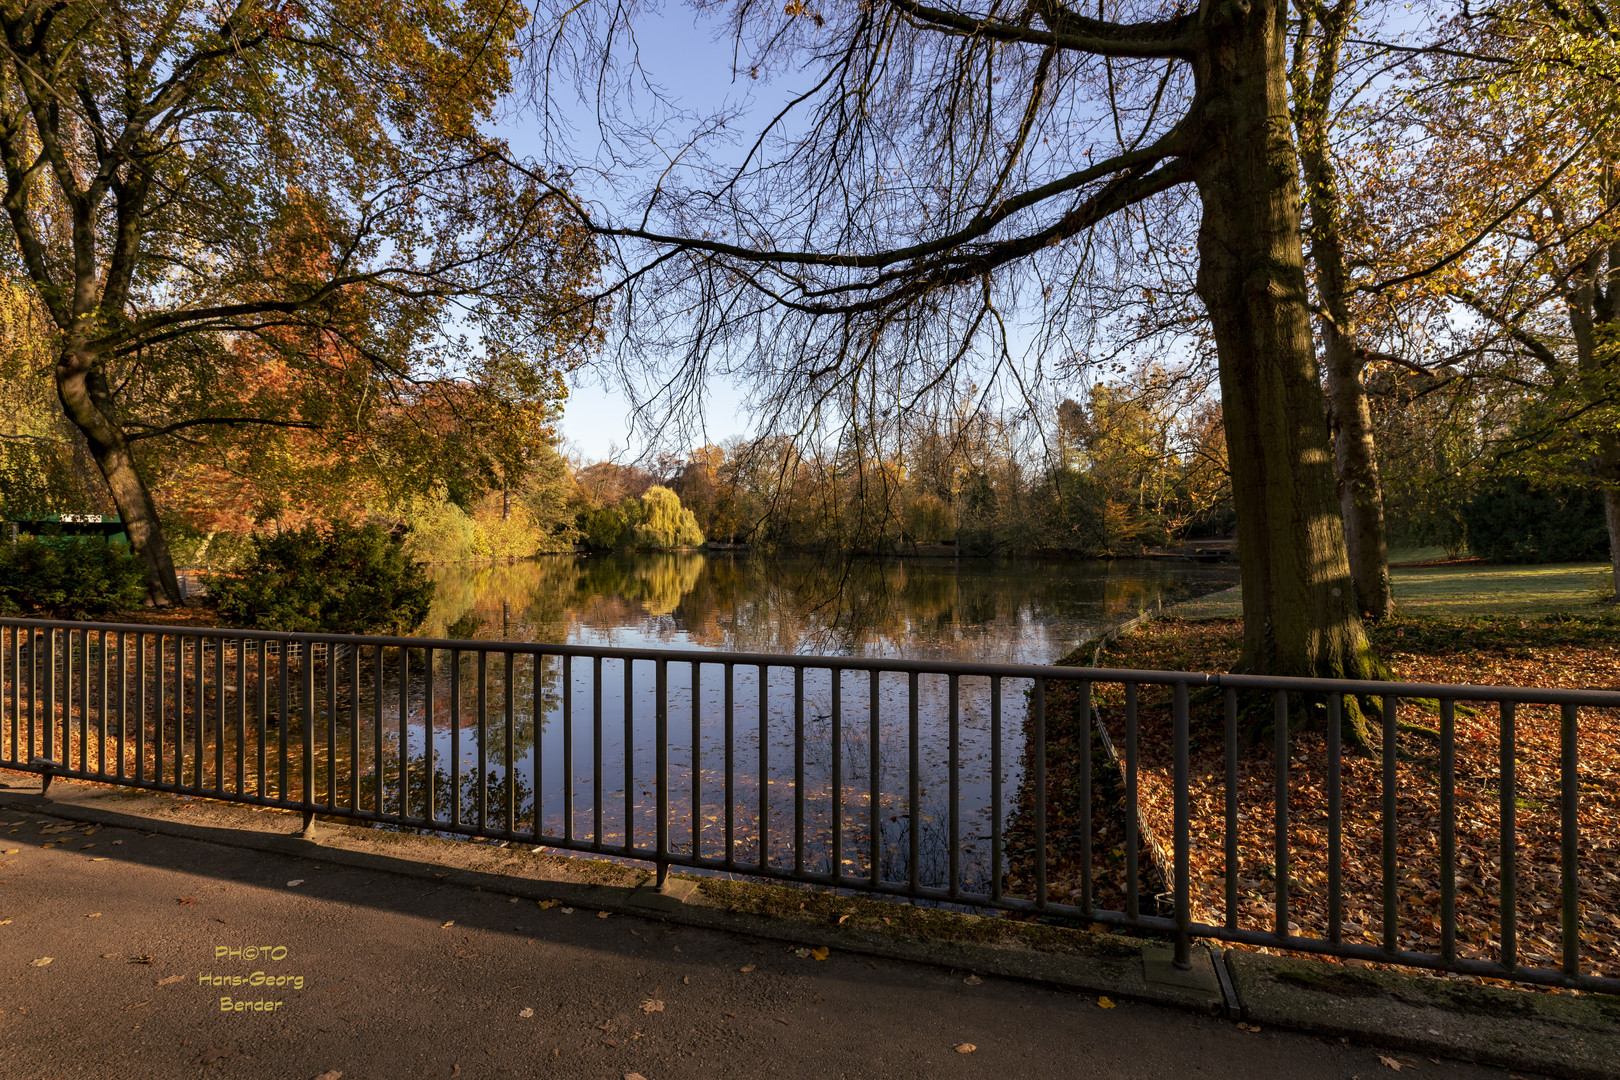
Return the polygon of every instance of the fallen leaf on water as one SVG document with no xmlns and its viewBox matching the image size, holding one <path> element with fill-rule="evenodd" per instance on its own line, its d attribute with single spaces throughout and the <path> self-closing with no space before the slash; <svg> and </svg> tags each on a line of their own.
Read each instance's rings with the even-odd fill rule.
<svg viewBox="0 0 1620 1080">
<path fill-rule="evenodd" d="M 287 887 L 296 887 L 304 883 L 304 879 L 294 879 L 287 882 Z"/>
<path fill-rule="evenodd" d="M 740 973 L 749 973 L 756 970 L 756 965 L 751 964 L 743 966 L 739 969 Z"/>
<path fill-rule="evenodd" d="M 665 1004 L 661 1000 L 649 998 L 643 1001 L 639 1007 L 641 1011 L 648 1014 L 665 1011 Z"/>
<path fill-rule="evenodd" d="M 981 985 L 983 981 L 981 978 L 975 975 L 969 975 L 964 980 L 964 984 L 974 986 Z"/>
<path fill-rule="evenodd" d="M 520 1011 L 519 1016 L 522 1018 L 531 1018 L 534 1014 L 532 1007 L 526 1007 Z"/>
<path fill-rule="evenodd" d="M 829 950 L 827 946 L 822 946 L 810 951 L 810 956 L 817 961 L 824 961 L 828 958 Z"/>
<path fill-rule="evenodd" d="M 183 981 L 184 976 L 176 974 L 161 979 L 157 981 L 156 985 L 160 986 L 171 985 Z"/>
<path fill-rule="evenodd" d="M 447 921 L 441 924 L 441 929 L 449 928 L 455 925 L 452 919 L 451 921 Z"/>
<path fill-rule="evenodd" d="M 1112 1008 L 1116 1007 L 1114 1002 L 1108 996 L 1100 996 L 1097 1003 L 1100 1008 Z"/>
<path fill-rule="evenodd" d="M 52 957 L 46 956 L 34 960 L 30 962 L 30 966 L 41 967 L 47 966 L 54 961 Z"/>
<path fill-rule="evenodd" d="M 954 1047 L 955 1052 L 959 1054 L 968 1054 L 974 1052 L 977 1048 L 975 1044 L 965 1042 Z"/>
</svg>

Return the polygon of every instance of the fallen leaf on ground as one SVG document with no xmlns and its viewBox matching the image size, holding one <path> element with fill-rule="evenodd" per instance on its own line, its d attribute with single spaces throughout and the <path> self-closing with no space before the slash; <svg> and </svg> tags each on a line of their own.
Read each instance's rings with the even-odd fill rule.
<svg viewBox="0 0 1620 1080">
<path fill-rule="evenodd" d="M 789 1021 L 784 1018 L 776 1017 L 775 1021 L 784 1025 L 788 1025 Z"/>
<path fill-rule="evenodd" d="M 632 1072 L 624 1074 L 623 1080 L 647 1080 L 641 1074 Z"/>
<path fill-rule="evenodd" d="M 1236 1026 L 1241 1030 L 1253 1033 L 1258 1033 L 1262 1030 L 1260 1026 L 1242 1022 L 1238 1022 Z"/>
<path fill-rule="evenodd" d="M 519 1016 L 522 1018 L 531 1018 L 534 1014 L 532 1007 L 526 1007 L 520 1011 Z"/>
<path fill-rule="evenodd" d="M 30 966 L 41 967 L 47 966 L 54 961 L 52 957 L 46 956 L 34 960 L 30 962 Z"/>
<path fill-rule="evenodd" d="M 574 909 L 570 907 L 562 907 L 561 910 L 563 914 L 574 914 Z"/>
<path fill-rule="evenodd" d="M 610 917 L 610 913 L 606 911 L 599 911 L 597 914 L 597 918 L 602 919 L 606 919 Z"/>
<path fill-rule="evenodd" d="M 810 951 L 810 956 L 817 961 L 824 961 L 828 958 L 829 950 L 827 946 L 822 946 Z"/>
<path fill-rule="evenodd" d="M 287 882 L 287 887 L 296 887 L 304 883 L 304 879 L 294 879 Z"/>
<path fill-rule="evenodd" d="M 145 1000 L 125 1006 L 125 1011 L 129 1011 L 138 1008 L 151 1004 L 151 1000 Z"/>
<path fill-rule="evenodd" d="M 974 986 L 982 984 L 983 980 L 979 977 L 975 975 L 969 975 L 964 980 L 964 984 Z"/>
<path fill-rule="evenodd" d="M 954 1047 L 955 1052 L 959 1054 L 968 1054 L 974 1052 L 977 1048 L 975 1044 L 965 1042 Z"/>
<path fill-rule="evenodd" d="M 131 956 L 127 963 L 134 964 L 138 964 L 149 965 L 153 963 L 154 957 L 147 955 Z"/>
<path fill-rule="evenodd" d="M 447 921 L 441 924 L 441 929 L 449 928 L 454 926 L 454 922 L 452 919 L 451 921 Z"/>
<path fill-rule="evenodd" d="M 738 1014 L 732 1012 L 726 1011 L 728 1012 L 723 1012 L 723 1016 L 727 1018 L 736 1018 Z"/>
<path fill-rule="evenodd" d="M 314 1080 L 341 1080 L 343 1073 L 339 1070 L 330 1070 L 314 1078 Z M 455 1070 L 459 1073 L 459 1066 L 455 1066 Z"/>
<path fill-rule="evenodd" d="M 176 903 L 183 905 L 194 905 L 196 902 L 195 898 L 189 897 L 181 897 L 176 899 Z"/>
<path fill-rule="evenodd" d="M 88 913 L 84 916 L 87 918 L 94 918 L 101 917 L 102 913 L 98 912 Z"/>
<path fill-rule="evenodd" d="M 839 917 L 837 921 L 840 925 L 847 921 L 851 917 L 847 914 Z"/>
<path fill-rule="evenodd" d="M 812 951 L 806 947 L 799 947 L 792 950 L 793 954 L 799 958 L 808 958 Z"/>
<path fill-rule="evenodd" d="M 12 849 L 8 849 L 3 852 L 0 852 L 0 854 L 8 855 L 12 855 L 20 853 L 20 849 L 14 848 Z"/>
<path fill-rule="evenodd" d="M 113 846 L 119 846 L 124 842 L 121 840 L 112 841 Z"/>
<path fill-rule="evenodd" d="M 202 1064 L 211 1064 L 231 1055 L 234 1051 L 234 1047 L 221 1047 L 207 1049 L 201 1056 L 200 1060 Z"/>
<path fill-rule="evenodd" d="M 1387 1056 L 1379 1055 L 1378 1059 L 1381 1064 L 1393 1070 L 1399 1071 L 1404 1068 L 1412 1066 L 1407 1066 L 1395 1059 Z"/>
<path fill-rule="evenodd" d="M 547 910 L 559 906 L 560 901 L 554 900 L 541 900 L 537 902 L 540 909 Z"/>
<path fill-rule="evenodd" d="M 1115 1003 L 1107 996 L 1100 996 L 1097 1003 L 1099 1007 L 1107 1009 L 1116 1007 Z"/>
<path fill-rule="evenodd" d="M 184 976 L 176 974 L 161 979 L 157 981 L 156 985 L 161 986 L 174 984 L 182 981 Z"/>
<path fill-rule="evenodd" d="M 94 857 L 91 861 L 108 861 L 108 857 Z"/>
<path fill-rule="evenodd" d="M 743 966 L 739 969 L 740 973 L 749 973 L 756 970 L 756 965 L 750 964 Z"/>
<path fill-rule="evenodd" d="M 639 1007 L 644 1013 L 649 1014 L 656 1012 L 661 1012 L 665 1010 L 665 1004 L 661 1000 L 649 998 L 643 1001 Z"/>
</svg>

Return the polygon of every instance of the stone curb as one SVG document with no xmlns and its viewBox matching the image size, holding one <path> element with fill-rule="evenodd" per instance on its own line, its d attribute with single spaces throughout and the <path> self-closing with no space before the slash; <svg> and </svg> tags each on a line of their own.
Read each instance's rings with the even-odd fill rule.
<svg viewBox="0 0 1620 1080">
<path fill-rule="evenodd" d="M 1603 995 L 1544 994 L 1232 950 L 1198 956 L 1235 990 L 1235 1001 L 1196 980 L 1148 979 L 1163 944 L 1123 936 L 750 881 L 682 875 L 684 900 L 655 893 L 650 871 L 630 863 L 323 822 L 314 843 L 300 836 L 301 815 L 58 780 L 49 799 L 12 789 L 0 791 L 0 808 L 147 831 L 533 899 L 818 947 L 1049 984 L 1070 990 L 1166 1005 L 1379 1046 L 1582 1080 L 1620 1080 L 1620 998 Z"/>
</svg>

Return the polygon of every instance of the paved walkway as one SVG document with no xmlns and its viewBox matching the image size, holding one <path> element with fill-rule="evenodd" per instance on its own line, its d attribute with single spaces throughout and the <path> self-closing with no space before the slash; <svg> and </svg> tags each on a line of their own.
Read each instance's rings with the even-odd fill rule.
<svg viewBox="0 0 1620 1080">
<path fill-rule="evenodd" d="M 1101 1008 L 1098 998 L 925 966 L 835 953 L 822 962 L 776 942 L 558 906 L 389 874 L 122 828 L 71 824 L 39 810 L 0 810 L 0 1075 L 12 1080 L 90 1077 L 211 1077 L 265 1080 L 533 1077 L 669 1080 L 687 1077 L 1047 1077 L 1374 1078 L 1391 1074 L 1376 1051 L 1295 1033 L 1241 1030 L 1232 1023 L 1129 1001 Z M 1502 1070 L 1387 1053 L 1425 1077 L 1508 1077 Z M 280 987 L 252 987 L 253 973 L 292 978 Z M 242 986 L 199 985 L 199 976 L 244 977 Z M 237 1001 L 276 1003 L 238 1011 Z"/>
</svg>

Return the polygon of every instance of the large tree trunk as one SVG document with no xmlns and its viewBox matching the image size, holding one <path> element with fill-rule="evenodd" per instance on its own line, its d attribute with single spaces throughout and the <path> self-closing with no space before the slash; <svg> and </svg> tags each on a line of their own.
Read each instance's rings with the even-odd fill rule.
<svg viewBox="0 0 1620 1080">
<path fill-rule="evenodd" d="M 128 442 L 115 419 L 108 385 L 93 356 L 85 348 L 70 345 L 60 354 L 55 374 L 56 386 L 66 414 L 84 435 L 92 455 L 106 481 L 133 548 L 145 563 L 148 582 L 147 605 L 159 607 L 178 606 L 182 601 L 173 562 L 150 493 L 135 464 Z"/>
<path fill-rule="evenodd" d="M 1350 328 L 1345 334 L 1330 326 L 1324 328 L 1330 431 L 1334 447 L 1335 477 L 1348 558 L 1357 607 L 1363 615 L 1381 619 L 1395 613 L 1388 564 L 1387 533 L 1368 397 L 1361 377 L 1364 364 L 1357 352 L 1349 312 L 1339 291 L 1339 305 Z"/>
<path fill-rule="evenodd" d="M 1240 668 L 1253 673 L 1362 678 L 1380 674 L 1356 610 L 1343 529 L 1334 498 L 1334 474 L 1307 305 L 1295 147 L 1290 136 L 1285 57 L 1286 9 L 1278 0 L 1257 0 L 1251 6 L 1223 5 L 1226 24 L 1213 30 L 1225 40 L 1195 61 L 1202 102 L 1198 183 L 1203 209 L 1197 290 L 1210 315 L 1217 347 L 1242 570 L 1244 639 Z"/>
</svg>

